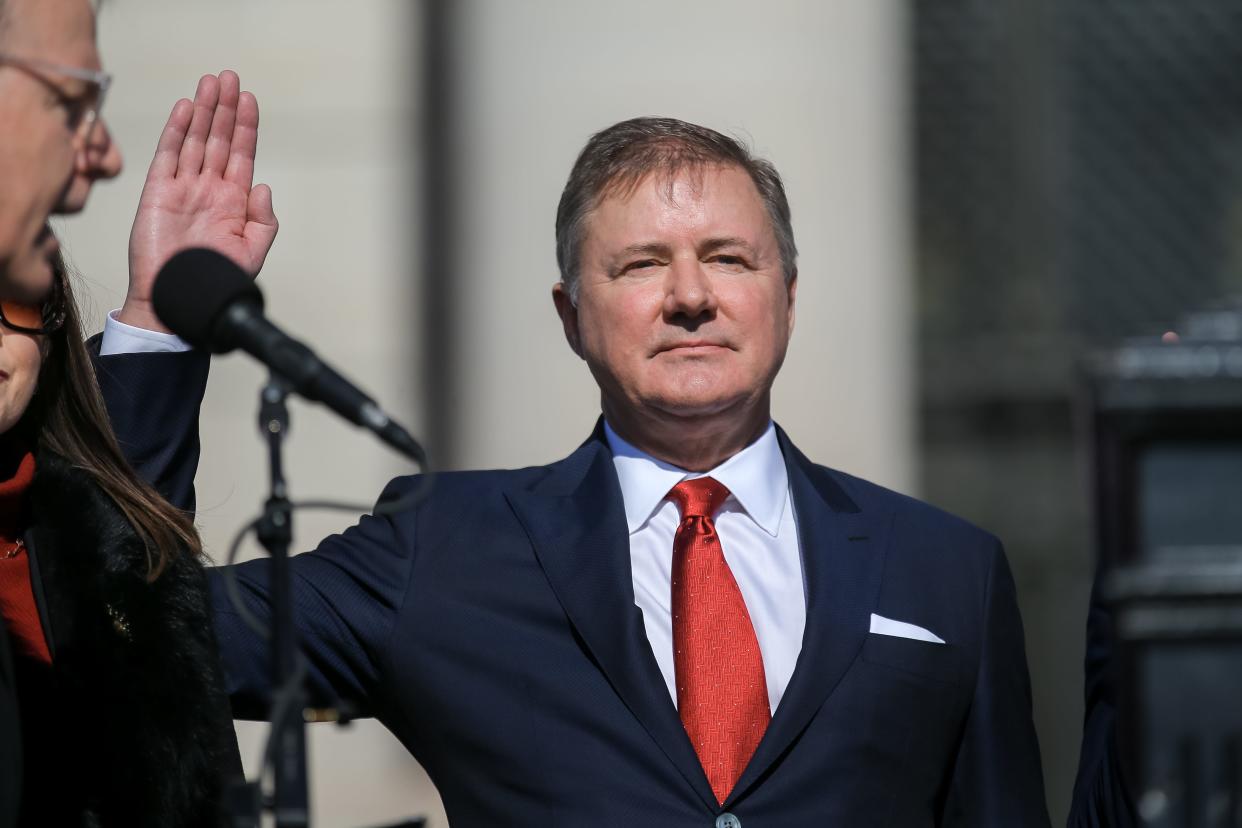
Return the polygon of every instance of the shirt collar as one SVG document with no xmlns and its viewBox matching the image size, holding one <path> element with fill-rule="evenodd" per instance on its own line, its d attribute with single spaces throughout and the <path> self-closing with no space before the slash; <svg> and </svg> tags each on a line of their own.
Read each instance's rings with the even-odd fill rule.
<svg viewBox="0 0 1242 828">
<path fill-rule="evenodd" d="M 622 492 L 628 527 L 631 534 L 641 528 L 655 512 L 673 486 L 687 478 L 711 476 L 728 488 L 732 497 L 758 526 L 773 537 L 777 535 L 788 492 L 788 473 L 771 420 L 761 436 L 742 450 L 705 474 L 696 474 L 654 458 L 621 438 L 605 420 L 605 436 L 612 453 Z"/>
</svg>

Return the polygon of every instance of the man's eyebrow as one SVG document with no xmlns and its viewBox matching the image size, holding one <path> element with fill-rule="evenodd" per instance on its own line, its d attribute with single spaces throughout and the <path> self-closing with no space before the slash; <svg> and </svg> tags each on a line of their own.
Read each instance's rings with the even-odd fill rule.
<svg viewBox="0 0 1242 828">
<path fill-rule="evenodd" d="M 748 241 L 739 237 L 719 237 L 708 239 L 700 245 L 700 256 L 709 253 L 725 248 L 741 248 L 753 255 L 756 251 L 753 245 Z"/>
<path fill-rule="evenodd" d="M 667 257 L 671 256 L 671 249 L 667 243 L 652 241 L 633 244 L 629 245 L 617 252 L 616 259 L 622 259 L 634 256 L 652 256 Z M 750 254 L 755 256 L 756 250 L 750 242 L 740 237 L 715 237 L 705 240 L 699 247 L 699 255 L 705 255 L 726 248 L 740 248 Z"/>
<path fill-rule="evenodd" d="M 660 242 L 647 242 L 628 245 L 617 253 L 617 258 L 624 258 L 636 255 L 645 255 L 668 256 L 670 252 L 668 245 Z"/>
</svg>

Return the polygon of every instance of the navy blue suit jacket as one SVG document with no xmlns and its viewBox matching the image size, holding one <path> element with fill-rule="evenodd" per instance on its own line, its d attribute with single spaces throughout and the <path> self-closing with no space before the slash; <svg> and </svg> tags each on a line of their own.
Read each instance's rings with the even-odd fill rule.
<svg viewBox="0 0 1242 828">
<path fill-rule="evenodd" d="M 808 461 L 781 432 L 802 549 L 808 598 L 806 631 L 795 673 L 756 753 L 723 807 L 717 804 L 658 669 L 633 598 L 626 521 L 609 449 L 598 429 L 579 449 L 559 463 L 526 469 L 439 474 L 428 498 L 412 511 L 371 517 L 292 560 L 298 626 L 314 696 L 351 699 L 390 728 L 433 777 L 454 826 L 711 826 L 721 810 L 734 813 L 746 828 L 806 828 L 810 826 L 1048 826 L 1019 613 L 1012 578 L 997 539 L 925 504 Z M 227 679 L 237 712 L 261 716 L 269 689 L 267 645 L 246 628 L 223 594 L 218 573 L 214 583 L 217 626 Z M 268 560 L 235 566 L 250 611 L 268 617 Z M 946 640 L 944 645 L 868 633 L 872 613 L 926 627 Z M 122 423 L 123 441 L 149 458 L 163 454 Z M 383 500 L 410 492 L 418 478 L 398 478 L 387 487 Z M 183 477 L 147 460 L 146 473 L 165 482 Z M 165 423 L 161 440 L 186 443 Z"/>
</svg>

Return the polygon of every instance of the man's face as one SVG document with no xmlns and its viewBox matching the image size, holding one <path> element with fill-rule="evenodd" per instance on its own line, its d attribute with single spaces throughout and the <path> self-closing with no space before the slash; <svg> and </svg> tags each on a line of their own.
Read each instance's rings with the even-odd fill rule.
<svg viewBox="0 0 1242 828">
<path fill-rule="evenodd" d="M 31 300 L 45 293 L 51 282 L 50 256 L 57 245 L 46 225 L 51 213 L 71 213 L 83 209 L 93 181 L 115 176 L 121 169 L 121 158 L 103 123 L 97 123 L 88 143 L 72 123 L 75 107 L 90 91 L 90 83 L 57 73 L 54 69 L 17 66 L 0 60 L 0 243 L 0 293 Z M 0 31 L 0 56 L 98 71 L 101 65 L 95 43 L 93 12 L 88 0 L 6 0 L 6 23 Z"/>
<path fill-rule="evenodd" d="M 631 193 L 606 196 L 588 217 L 582 247 L 578 304 L 574 307 L 560 287 L 554 294 L 570 344 L 587 363 L 601 389 L 605 415 L 638 423 L 652 417 L 663 419 L 760 414 L 766 422 L 769 390 L 783 359 L 793 327 L 795 284 L 784 279 L 776 238 L 760 196 L 749 175 L 734 166 L 710 166 L 674 175 L 648 175 Z"/>
</svg>

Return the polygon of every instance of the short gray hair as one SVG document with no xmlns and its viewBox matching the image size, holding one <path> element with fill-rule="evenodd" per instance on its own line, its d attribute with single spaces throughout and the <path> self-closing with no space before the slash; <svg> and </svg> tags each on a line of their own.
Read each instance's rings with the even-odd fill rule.
<svg viewBox="0 0 1242 828">
<path fill-rule="evenodd" d="M 0 39 L 4 35 L 9 22 L 10 7 L 6 0 L 0 0 Z M 89 0 L 92 7 L 97 13 L 102 6 L 105 0 Z"/>
<path fill-rule="evenodd" d="M 797 251 L 792 228 L 790 209 L 781 178 L 772 163 L 752 155 L 748 148 L 739 141 L 711 129 L 672 118 L 642 117 L 623 121 L 593 135 L 578 157 L 560 198 L 556 219 L 556 255 L 561 278 L 572 300 L 577 303 L 581 249 L 587 217 L 605 195 L 616 192 L 631 192 L 650 174 L 658 171 L 672 175 L 685 169 L 715 165 L 734 166 L 746 172 L 753 181 L 764 204 L 776 238 L 786 282 L 791 282 L 796 274 Z"/>
</svg>

